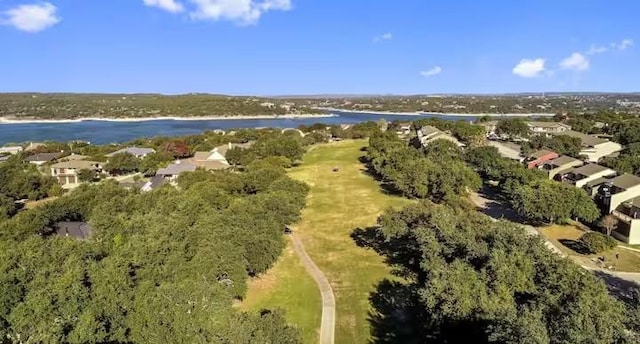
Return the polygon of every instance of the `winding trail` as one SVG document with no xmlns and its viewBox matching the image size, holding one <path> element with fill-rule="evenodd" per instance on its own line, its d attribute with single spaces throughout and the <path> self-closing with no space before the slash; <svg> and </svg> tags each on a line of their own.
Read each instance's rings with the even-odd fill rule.
<svg viewBox="0 0 640 344">
<path fill-rule="evenodd" d="M 292 241 L 294 250 L 299 257 L 304 267 L 316 282 L 321 293 L 322 301 L 322 315 L 319 344 L 334 344 L 335 332 L 335 319 L 336 307 L 334 294 L 329 282 L 325 276 L 308 255 L 301 240 L 297 234 L 293 233 L 290 236 Z"/>
</svg>

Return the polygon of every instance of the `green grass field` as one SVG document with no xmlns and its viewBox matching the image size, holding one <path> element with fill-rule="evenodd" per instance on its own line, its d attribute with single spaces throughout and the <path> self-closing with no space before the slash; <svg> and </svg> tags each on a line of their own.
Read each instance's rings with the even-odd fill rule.
<svg viewBox="0 0 640 344">
<path fill-rule="evenodd" d="M 375 252 L 357 246 L 350 236 L 354 229 L 374 226 L 377 218 L 387 207 L 400 207 L 411 202 L 403 198 L 384 194 L 375 180 L 364 172 L 365 166 L 357 160 L 364 154 L 360 149 L 366 146 L 366 140 L 339 142 L 318 146 L 305 155 L 303 163 L 289 172 L 292 177 L 305 182 L 312 186 L 301 222 L 293 227 L 303 241 L 310 256 L 330 281 L 335 294 L 337 310 L 336 343 L 365 343 L 369 341 L 370 333 L 367 317 L 370 307 L 368 298 L 379 280 L 390 276 L 389 269 Z M 321 308 L 318 289 L 309 287 L 310 277 L 304 272 L 295 255 L 287 253 L 264 279 L 274 279 L 268 287 L 252 285 L 246 303 L 250 309 L 279 307 L 288 311 L 288 319 L 302 329 L 305 334 L 305 342 L 317 344 L 317 332 L 319 328 Z M 304 303 L 310 306 L 299 309 Z M 331 171 L 337 167 L 339 172 Z M 312 299 L 316 304 L 310 305 Z"/>
</svg>

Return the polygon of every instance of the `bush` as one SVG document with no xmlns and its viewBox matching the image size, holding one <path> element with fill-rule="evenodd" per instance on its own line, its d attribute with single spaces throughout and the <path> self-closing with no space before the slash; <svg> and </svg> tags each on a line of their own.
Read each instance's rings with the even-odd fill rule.
<svg viewBox="0 0 640 344">
<path fill-rule="evenodd" d="M 613 237 L 605 235 L 601 233 L 594 232 L 590 232 L 583 235 L 579 240 L 582 245 L 589 253 L 596 254 L 613 249 L 619 244 Z"/>
</svg>

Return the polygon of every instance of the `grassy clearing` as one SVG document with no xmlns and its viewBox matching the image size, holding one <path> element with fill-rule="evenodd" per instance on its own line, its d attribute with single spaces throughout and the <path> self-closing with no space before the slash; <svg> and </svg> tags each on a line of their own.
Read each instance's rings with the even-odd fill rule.
<svg viewBox="0 0 640 344">
<path fill-rule="evenodd" d="M 595 255 L 589 255 L 581 254 L 571 249 L 570 243 L 578 240 L 585 232 L 581 229 L 572 225 L 555 225 L 546 227 L 540 229 L 541 234 L 552 241 L 558 247 L 564 252 L 582 263 L 591 262 L 600 258 L 604 258 L 604 266 L 611 267 L 617 271 L 636 272 L 640 272 L 640 252 L 631 251 L 619 247 L 603 253 Z M 564 243 L 569 243 L 569 245 L 563 244 Z"/>
<path fill-rule="evenodd" d="M 336 299 L 337 314 L 336 327 L 336 343 L 367 343 L 371 335 L 367 318 L 370 307 L 368 299 L 370 293 L 381 279 L 390 276 L 389 269 L 375 252 L 357 246 L 351 237 L 351 233 L 358 228 L 365 228 L 375 225 L 378 216 L 388 207 L 400 207 L 411 202 L 403 198 L 384 194 L 379 185 L 372 177 L 366 174 L 364 165 L 358 161 L 364 153 L 360 150 L 367 145 L 366 141 L 345 141 L 319 146 L 305 156 L 303 164 L 293 169 L 290 174 L 294 178 L 305 182 L 312 186 L 307 206 L 303 212 L 303 220 L 293 229 L 298 232 L 309 254 L 331 283 Z M 333 168 L 338 168 L 339 172 L 333 172 Z"/>
<path fill-rule="evenodd" d="M 364 154 L 360 149 L 367 145 L 366 140 L 339 142 L 317 146 L 305 155 L 303 163 L 289 172 L 292 177 L 307 183 L 312 187 L 303 213 L 301 222 L 292 227 L 303 241 L 308 253 L 331 283 L 336 299 L 337 312 L 336 329 L 336 343 L 367 343 L 370 338 L 368 315 L 370 308 L 368 297 L 381 279 L 391 276 L 388 267 L 374 251 L 358 247 L 350 236 L 356 228 L 364 228 L 375 225 L 377 217 L 388 207 L 400 207 L 410 203 L 408 199 L 384 194 L 376 181 L 365 173 L 365 166 L 357 160 Z M 264 277 L 251 283 L 247 299 L 242 305 L 243 309 L 282 308 L 286 310 L 289 321 L 303 330 L 305 343 L 317 343 L 321 316 L 320 296 L 316 285 L 300 264 L 298 259 L 289 248 L 273 269 Z M 335 167 L 340 172 L 332 172 Z"/>
<path fill-rule="evenodd" d="M 305 343 L 318 343 L 318 334 L 321 318 L 321 297 L 316 283 L 306 271 L 293 250 L 289 241 L 288 246 L 274 267 L 261 277 L 250 280 L 247 296 L 240 306 L 245 311 L 258 311 L 262 309 L 274 309 L 279 308 L 285 310 L 288 321 L 300 329 Z"/>
</svg>

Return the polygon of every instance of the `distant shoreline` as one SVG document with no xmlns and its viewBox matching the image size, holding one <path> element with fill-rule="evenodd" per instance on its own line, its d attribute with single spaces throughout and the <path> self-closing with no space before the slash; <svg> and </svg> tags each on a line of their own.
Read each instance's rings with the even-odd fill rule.
<svg viewBox="0 0 640 344">
<path fill-rule="evenodd" d="M 418 116 L 429 115 L 440 116 L 463 117 L 481 117 L 485 116 L 496 117 L 552 117 L 556 114 L 550 113 L 515 113 L 507 114 L 485 113 L 473 114 L 475 113 L 452 113 L 430 112 L 394 112 L 386 111 L 364 110 L 353 110 L 334 108 L 317 107 L 314 109 L 329 111 L 351 113 L 360 113 L 378 115 L 386 115 L 409 116 Z"/>
<path fill-rule="evenodd" d="M 0 125 L 5 124 L 43 124 L 50 123 L 54 124 L 61 123 L 78 123 L 86 121 L 121 122 L 134 122 L 157 121 L 167 120 L 182 121 L 204 121 L 227 120 L 245 120 L 264 119 L 268 120 L 273 119 L 294 119 L 317 118 L 321 118 L 338 117 L 334 114 L 288 114 L 284 115 L 251 115 L 229 116 L 225 117 L 215 116 L 188 117 L 170 116 L 144 117 L 136 118 L 128 117 L 130 118 L 90 117 L 71 119 L 18 119 L 14 118 L 0 117 Z"/>
</svg>

